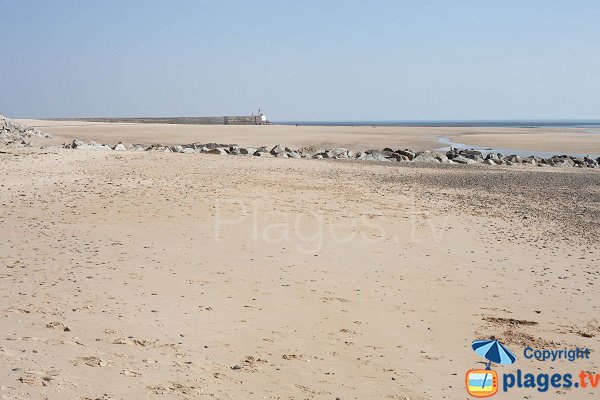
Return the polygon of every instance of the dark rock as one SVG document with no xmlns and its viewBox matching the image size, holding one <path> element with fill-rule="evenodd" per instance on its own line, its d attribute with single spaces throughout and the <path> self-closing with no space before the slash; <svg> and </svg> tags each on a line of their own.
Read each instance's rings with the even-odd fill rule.
<svg viewBox="0 0 600 400">
<path fill-rule="evenodd" d="M 270 152 L 271 155 L 275 156 L 279 154 L 285 154 L 285 148 L 282 146 L 278 144 L 271 149 Z"/>
</svg>

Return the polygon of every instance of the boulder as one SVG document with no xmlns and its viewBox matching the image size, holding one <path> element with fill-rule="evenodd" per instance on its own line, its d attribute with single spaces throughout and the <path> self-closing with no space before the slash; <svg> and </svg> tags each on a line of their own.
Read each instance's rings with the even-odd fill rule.
<svg viewBox="0 0 600 400">
<path fill-rule="evenodd" d="M 125 151 L 126 149 L 124 145 L 120 142 L 114 147 L 114 151 Z"/>
<path fill-rule="evenodd" d="M 510 155 L 505 158 L 506 161 L 509 161 L 514 164 L 519 164 L 523 162 L 523 159 L 517 155 Z"/>
<path fill-rule="evenodd" d="M 271 149 L 270 152 L 271 155 L 275 156 L 279 154 L 285 154 L 285 148 L 279 144 L 278 144 Z"/>
<path fill-rule="evenodd" d="M 325 150 L 324 149 L 313 146 L 306 146 L 308 147 L 303 147 L 297 150 L 299 151 L 296 151 L 304 157 L 310 158 L 316 154 L 320 154 L 325 152 Z"/>
<path fill-rule="evenodd" d="M 229 154 L 232 155 L 241 155 L 241 148 L 238 146 L 230 146 L 229 150 Z"/>
<path fill-rule="evenodd" d="M 494 161 L 495 165 L 501 158 L 501 155 L 498 153 L 489 153 L 485 158 L 485 160 L 490 160 Z"/>
<path fill-rule="evenodd" d="M 404 156 L 410 160 L 411 160 L 415 157 L 416 153 L 414 150 L 410 149 L 407 149 L 403 150 L 396 150 L 395 153 Z"/>
<path fill-rule="evenodd" d="M 254 156 L 263 157 L 273 157 L 270 153 L 265 151 L 260 151 L 258 150 L 254 153 L 253 154 Z"/>
<path fill-rule="evenodd" d="M 222 148 L 215 148 L 211 149 L 207 149 L 209 150 L 205 152 L 207 153 L 205 154 L 225 155 L 228 155 L 228 153 L 226 149 Z"/>
<path fill-rule="evenodd" d="M 553 157 L 547 160 L 547 164 L 551 166 L 563 168 L 566 167 L 572 167 L 576 164 L 575 163 L 572 159 L 566 156 L 553 156 Z"/>
<path fill-rule="evenodd" d="M 112 151 L 111 147 L 107 145 L 99 144 L 93 141 L 88 144 L 86 144 L 80 141 L 76 140 L 74 140 L 72 144 L 72 148 L 75 149 L 85 150 L 104 151 Z"/>
<path fill-rule="evenodd" d="M 593 168 L 598 167 L 598 163 L 597 160 L 594 159 L 589 156 L 585 156 L 587 157 L 584 157 L 584 162 L 587 167 L 591 167 Z"/>
<path fill-rule="evenodd" d="M 459 155 L 451 159 L 452 161 L 456 163 L 465 164 L 474 164 L 478 162 L 470 158 L 467 158 L 461 155 Z"/>
<path fill-rule="evenodd" d="M 330 158 L 347 158 L 348 156 L 348 150 L 345 148 L 333 148 L 327 151 L 330 155 Z"/>
<path fill-rule="evenodd" d="M 241 147 L 243 148 L 239 148 L 239 151 L 241 155 L 252 155 L 258 150 L 255 148 L 250 148 L 252 147 L 245 148 Z"/>
<path fill-rule="evenodd" d="M 449 161 L 448 157 L 444 154 L 437 154 L 435 157 L 439 162 L 444 163 L 447 161 Z"/>
<path fill-rule="evenodd" d="M 17 145 L 28 145 L 32 138 L 38 137 L 41 138 L 50 138 L 53 136 L 42 132 L 38 129 L 26 126 L 19 123 L 4 116 L 0 115 L 0 145 L 14 144 Z"/>
<path fill-rule="evenodd" d="M 472 159 L 477 161 L 478 159 L 482 160 L 477 162 L 482 162 L 483 160 L 483 156 L 481 152 L 476 150 L 469 149 L 467 150 L 463 150 L 459 151 L 459 155 L 461 155 L 466 158 Z"/>
<path fill-rule="evenodd" d="M 412 161 L 414 162 L 427 163 L 439 163 L 440 161 L 430 154 L 426 153 L 419 153 L 414 157 Z"/>
<path fill-rule="evenodd" d="M 409 158 L 396 152 L 395 152 L 387 159 L 398 161 L 409 161 Z"/>
<path fill-rule="evenodd" d="M 373 153 L 367 153 L 364 159 L 364 160 L 369 161 L 378 161 L 387 162 L 391 161 L 389 159 L 385 157 L 385 155 L 380 152 L 377 152 Z M 387 152 L 385 153 L 390 153 L 388 152 Z M 392 154 L 391 152 L 390 155 Z"/>
</svg>

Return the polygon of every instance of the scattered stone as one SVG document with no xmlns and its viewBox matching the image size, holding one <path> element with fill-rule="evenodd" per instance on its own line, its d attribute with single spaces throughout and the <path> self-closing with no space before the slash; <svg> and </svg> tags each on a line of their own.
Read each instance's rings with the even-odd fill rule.
<svg viewBox="0 0 600 400">
<path fill-rule="evenodd" d="M 55 329 L 66 332 L 70 332 L 70 328 L 66 326 L 61 322 L 54 321 L 47 324 L 46 325 L 47 328 Z"/>
</svg>

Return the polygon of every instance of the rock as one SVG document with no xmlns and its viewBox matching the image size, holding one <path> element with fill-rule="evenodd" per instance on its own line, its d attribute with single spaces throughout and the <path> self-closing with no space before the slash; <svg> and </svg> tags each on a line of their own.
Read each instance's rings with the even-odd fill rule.
<svg viewBox="0 0 600 400">
<path fill-rule="evenodd" d="M 270 153 L 265 151 L 261 151 L 257 150 L 253 155 L 255 156 L 264 157 L 273 157 Z"/>
<path fill-rule="evenodd" d="M 205 147 L 210 150 L 218 148 L 228 149 L 233 146 L 238 146 L 235 144 L 225 144 L 211 143 L 203 144 L 193 143 L 192 146 L 197 147 L 195 148 L 200 147 L 200 148 Z"/>
<path fill-rule="evenodd" d="M 509 161 L 514 164 L 517 164 L 522 163 L 523 159 L 517 155 L 508 155 L 505 160 L 508 161 Z"/>
<path fill-rule="evenodd" d="M 481 152 L 476 150 L 469 149 L 467 150 L 463 150 L 459 151 L 459 155 L 469 159 L 476 160 L 480 159 L 482 160 L 477 162 L 483 162 L 483 157 Z"/>
<path fill-rule="evenodd" d="M 599 164 L 598 164 L 597 160 L 594 159 L 589 156 L 585 156 L 587 157 L 584 157 L 584 162 L 587 167 L 591 167 L 593 168 L 598 167 Z"/>
<path fill-rule="evenodd" d="M 275 156 L 279 154 L 284 154 L 285 152 L 285 148 L 279 144 L 278 144 L 271 149 L 270 152 L 271 155 Z"/>
<path fill-rule="evenodd" d="M 415 151 L 411 149 L 406 149 L 404 150 L 396 150 L 395 153 L 399 154 L 408 158 L 408 160 L 412 160 L 416 155 L 416 151 Z"/>
<path fill-rule="evenodd" d="M 424 153 L 419 153 L 414 157 L 412 161 L 414 162 L 429 163 L 439 163 L 440 161 L 430 154 Z"/>
<path fill-rule="evenodd" d="M 389 159 L 385 157 L 385 155 L 380 152 L 376 152 L 374 153 L 366 154 L 364 160 L 369 161 L 374 161 L 387 162 L 391 161 Z M 388 153 L 390 152 L 385 152 Z M 392 154 L 391 152 L 390 155 Z"/>
<path fill-rule="evenodd" d="M 502 158 L 500 154 L 499 156 L 499 153 L 489 153 L 485 158 L 485 160 L 490 160 L 494 161 L 495 164 Z"/>
<path fill-rule="evenodd" d="M 329 158 L 347 158 L 348 156 L 348 150 L 345 148 L 333 148 L 327 151 L 331 154 L 331 157 Z"/>
<path fill-rule="evenodd" d="M 572 159 L 566 156 L 554 156 L 547 160 L 546 160 L 548 165 L 556 167 L 564 168 L 565 167 L 572 167 L 576 164 L 575 163 Z"/>
<path fill-rule="evenodd" d="M 249 147 L 247 148 L 240 148 L 239 151 L 241 155 L 253 155 L 257 150 L 257 149 Z"/>
<path fill-rule="evenodd" d="M 497 163 L 492 159 L 486 158 L 483 163 L 487 165 L 497 165 Z"/>
<path fill-rule="evenodd" d="M 228 155 L 228 153 L 226 149 L 222 148 L 212 148 L 214 149 L 210 149 L 205 153 L 207 154 L 224 155 Z"/>
<path fill-rule="evenodd" d="M 112 148 L 110 146 L 106 145 L 99 144 L 93 141 L 88 144 L 86 144 L 78 140 L 74 140 L 71 146 L 72 146 L 73 149 L 88 150 L 103 151 L 112 151 Z"/>
<path fill-rule="evenodd" d="M 117 151 L 125 151 L 126 149 L 124 145 L 120 142 L 114 147 L 114 149 L 112 150 Z"/>
<path fill-rule="evenodd" d="M 468 158 L 467 158 L 461 155 L 459 155 L 451 159 L 453 162 L 463 164 L 474 164 L 478 162 L 472 159 Z"/>
<path fill-rule="evenodd" d="M 395 152 L 387 159 L 392 159 L 398 161 L 410 161 L 410 160 L 407 156 L 399 154 L 400 153 Z"/>
<path fill-rule="evenodd" d="M 367 150 L 366 153 L 369 154 L 379 156 L 383 156 L 384 159 L 385 157 L 388 162 L 390 160 L 387 160 L 388 157 L 391 157 L 394 152 L 385 150 L 383 151 L 372 149 L 371 150 Z"/>
<path fill-rule="evenodd" d="M 294 151 L 289 151 L 285 154 L 287 154 L 289 158 L 293 158 L 298 159 L 303 157 L 298 153 Z"/>
<path fill-rule="evenodd" d="M 181 153 L 190 154 L 195 153 L 198 151 L 193 148 L 187 147 L 186 148 L 182 148 Z"/>
<path fill-rule="evenodd" d="M 4 116 L 0 115 L 0 145 L 6 145 L 10 144 L 23 145 L 21 144 L 29 145 L 32 138 L 50 138 L 53 136 L 42 132 L 38 129 L 22 125 Z"/>
<path fill-rule="evenodd" d="M 325 158 L 323 156 L 323 154 L 316 154 L 314 155 L 310 158 L 317 159 L 321 159 Z"/>
</svg>

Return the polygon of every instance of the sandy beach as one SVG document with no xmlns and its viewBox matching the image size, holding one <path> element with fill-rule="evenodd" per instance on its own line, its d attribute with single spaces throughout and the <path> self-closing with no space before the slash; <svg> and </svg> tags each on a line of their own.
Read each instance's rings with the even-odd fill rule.
<svg viewBox="0 0 600 400">
<path fill-rule="evenodd" d="M 192 125 L 157 124 L 107 123 L 72 121 L 54 121 L 22 119 L 18 121 L 28 126 L 35 127 L 52 134 L 55 139 L 42 142 L 60 144 L 77 139 L 87 142 L 91 140 L 103 143 L 116 143 L 120 141 L 132 143 L 159 143 L 171 145 L 177 144 L 218 142 L 252 146 L 283 144 L 296 147 L 315 145 L 334 147 L 345 147 L 357 150 L 388 147 L 399 148 L 414 148 L 420 150 L 434 150 L 445 146 L 439 139 L 444 138 L 474 146 L 507 148 L 562 153 L 600 154 L 600 133 L 586 128 L 550 128 L 488 127 L 448 127 L 322 126 L 300 126 L 278 125 L 256 126 Z"/>
<path fill-rule="evenodd" d="M 517 370 L 574 372 L 599 370 L 599 292 L 600 174 L 598 170 L 538 168 L 533 166 L 433 165 L 157 153 L 101 152 L 55 148 L 31 149 L 3 148 L 0 159 L 4 172 L 0 178 L 1 227 L 0 394 L 3 398 L 148 399 L 466 399 L 465 372 L 484 363 L 469 347 L 474 339 L 497 337 L 517 354 L 519 364 L 497 367 L 499 373 Z M 600 152 L 600 135 L 529 128 L 385 128 L 248 126 L 244 127 L 74 123 L 22 120 L 55 135 L 47 144 L 78 140 L 108 142 L 186 143 L 211 141 L 249 145 L 343 145 L 350 148 L 410 147 L 435 150 L 440 135 L 475 144 L 556 151 Z M 524 347 L 543 349 L 590 348 L 591 359 L 558 364 L 524 359 Z M 593 397 L 597 389 L 551 389 L 553 398 L 576 399 Z M 547 398 L 549 393 L 514 388 L 512 398 Z"/>
</svg>

